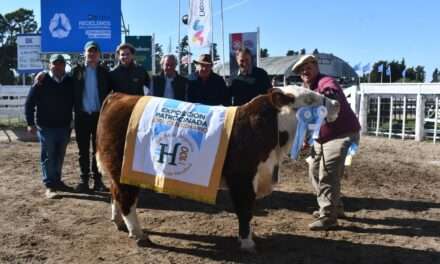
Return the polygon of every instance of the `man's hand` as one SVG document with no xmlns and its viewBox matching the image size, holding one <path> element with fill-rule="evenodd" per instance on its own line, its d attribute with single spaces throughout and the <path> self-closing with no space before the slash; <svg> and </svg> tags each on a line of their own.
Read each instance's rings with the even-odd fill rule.
<svg viewBox="0 0 440 264">
<path fill-rule="evenodd" d="M 43 82 L 46 74 L 46 72 L 42 71 L 38 73 L 37 74 L 34 78 L 34 85 L 42 85 Z"/>
<path fill-rule="evenodd" d="M 36 126 L 27 126 L 27 131 L 32 134 L 36 134 L 37 130 Z"/>
</svg>

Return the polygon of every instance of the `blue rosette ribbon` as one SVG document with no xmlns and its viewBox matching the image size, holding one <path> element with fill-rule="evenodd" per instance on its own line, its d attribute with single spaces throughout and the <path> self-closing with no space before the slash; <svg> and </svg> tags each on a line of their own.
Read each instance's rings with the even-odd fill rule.
<svg viewBox="0 0 440 264">
<path fill-rule="evenodd" d="M 319 136 L 319 132 L 320 128 L 324 121 L 327 114 L 327 109 L 323 106 L 313 107 L 302 107 L 298 110 L 296 114 L 297 120 L 297 127 L 293 144 L 291 149 L 290 154 L 291 159 L 297 160 L 299 155 L 300 150 L 303 144 L 305 138 L 307 134 L 311 134 L 308 143 L 311 145 Z"/>
</svg>

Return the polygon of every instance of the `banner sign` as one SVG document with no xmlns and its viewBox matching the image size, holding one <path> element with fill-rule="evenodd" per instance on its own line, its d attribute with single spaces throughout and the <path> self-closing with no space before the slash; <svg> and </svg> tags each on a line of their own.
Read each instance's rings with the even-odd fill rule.
<svg viewBox="0 0 440 264">
<path fill-rule="evenodd" d="M 144 96 L 140 99 L 136 105 L 131 116 L 126 138 L 121 183 L 139 186 L 174 195 L 209 203 L 215 202 L 233 123 L 236 107 L 210 106 L 157 97 Z"/>
<path fill-rule="evenodd" d="M 188 38 L 189 44 L 191 48 L 196 48 L 209 47 L 211 43 L 212 25 L 211 2 L 210 0 L 190 0 L 190 8 L 188 34 Z"/>
<path fill-rule="evenodd" d="M 43 70 L 43 65 L 40 57 L 41 49 L 41 36 L 37 34 L 22 34 L 17 36 L 17 69 L 19 73 L 32 73 L 39 72 Z"/>
<path fill-rule="evenodd" d="M 136 49 L 135 56 L 135 60 L 137 64 L 141 65 L 148 71 L 152 71 L 152 37 L 150 36 L 126 36 L 125 38 L 125 42 L 128 43 L 132 44 L 135 48 Z"/>
<path fill-rule="evenodd" d="M 41 20 L 42 42 L 42 52 L 83 52 L 84 45 L 87 41 L 94 40 L 98 42 L 102 52 L 114 52 L 121 39 L 121 0 L 92 0 L 94 1 L 86 0 L 65 1 L 53 0 L 41 0 Z"/>
<path fill-rule="evenodd" d="M 230 57 L 230 76 L 233 77 L 237 76 L 239 68 L 236 59 L 236 51 L 241 48 L 247 48 L 251 51 L 252 55 L 252 62 L 255 67 L 257 64 L 257 56 L 258 32 L 248 32 L 246 33 L 231 33 L 229 37 Z"/>
</svg>

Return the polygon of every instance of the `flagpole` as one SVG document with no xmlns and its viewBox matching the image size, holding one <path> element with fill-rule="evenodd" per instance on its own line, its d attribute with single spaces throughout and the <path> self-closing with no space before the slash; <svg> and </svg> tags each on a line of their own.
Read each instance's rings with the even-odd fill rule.
<svg viewBox="0 0 440 264">
<path fill-rule="evenodd" d="M 260 29 L 261 28 L 257 27 L 257 49 L 256 53 L 257 57 L 257 61 L 256 66 L 259 67 L 260 65 L 260 60 L 261 56 L 260 51 L 261 51 L 260 44 Z"/>
<path fill-rule="evenodd" d="M 178 42 L 177 40 L 178 46 L 178 53 L 177 68 L 179 73 L 181 73 L 180 70 L 181 51 L 180 40 L 180 21 L 181 17 L 180 12 L 180 0 L 176 0 L 178 1 L 178 13 L 177 17 L 178 25 L 178 38 L 177 36 Z"/>
<path fill-rule="evenodd" d="M 192 73 L 192 62 L 191 49 L 191 45 L 189 44 L 188 47 L 188 52 L 189 50 L 187 57 L 188 73 L 188 78 Z M 189 1 L 188 11 L 189 10 L 191 10 L 191 1 Z M 191 43 L 190 42 L 189 37 L 189 33 L 187 33 L 188 35 L 188 43 Z"/>
<path fill-rule="evenodd" d="M 222 41 L 222 65 L 223 79 L 225 79 L 225 49 L 224 32 L 224 25 L 223 8 L 223 0 L 221 0 L 221 23 Z"/>
<path fill-rule="evenodd" d="M 211 20 L 211 56 L 213 63 L 215 59 L 214 56 L 214 31 L 213 24 L 214 26 L 213 19 L 213 6 L 212 1 L 209 2 L 210 6 Z"/>
</svg>

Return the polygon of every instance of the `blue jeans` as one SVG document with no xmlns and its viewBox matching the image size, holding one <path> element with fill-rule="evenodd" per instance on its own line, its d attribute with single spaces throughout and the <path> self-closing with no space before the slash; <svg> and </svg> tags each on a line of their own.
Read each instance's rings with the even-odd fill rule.
<svg viewBox="0 0 440 264">
<path fill-rule="evenodd" d="M 41 144 L 41 155 L 40 160 L 42 171 L 42 180 L 44 185 L 49 188 L 53 188 L 61 183 L 62 167 L 66 150 L 70 137 L 71 129 L 70 127 L 56 128 L 52 128 L 38 127 L 38 134 L 39 140 Z"/>
</svg>

